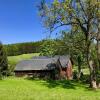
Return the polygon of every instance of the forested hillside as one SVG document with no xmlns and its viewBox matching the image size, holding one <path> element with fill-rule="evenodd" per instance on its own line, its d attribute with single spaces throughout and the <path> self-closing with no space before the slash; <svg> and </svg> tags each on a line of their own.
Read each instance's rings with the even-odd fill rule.
<svg viewBox="0 0 100 100">
<path fill-rule="evenodd" d="M 20 43 L 12 44 L 4 45 L 6 51 L 8 56 L 14 56 L 24 54 L 32 53 L 36 53 L 40 52 L 40 48 L 42 43 L 44 42 L 42 41 L 39 41 L 35 42 L 30 42 Z"/>
</svg>

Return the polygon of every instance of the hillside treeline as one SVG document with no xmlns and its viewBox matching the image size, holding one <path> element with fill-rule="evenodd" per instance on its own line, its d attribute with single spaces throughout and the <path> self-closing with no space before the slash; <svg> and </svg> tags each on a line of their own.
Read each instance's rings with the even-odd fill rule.
<svg viewBox="0 0 100 100">
<path fill-rule="evenodd" d="M 31 42 L 21 43 L 12 44 L 4 45 L 5 49 L 7 53 L 7 56 L 14 56 L 22 54 L 32 53 L 36 53 L 40 52 L 40 48 L 43 42 L 44 41 L 39 41 L 35 42 Z"/>
</svg>

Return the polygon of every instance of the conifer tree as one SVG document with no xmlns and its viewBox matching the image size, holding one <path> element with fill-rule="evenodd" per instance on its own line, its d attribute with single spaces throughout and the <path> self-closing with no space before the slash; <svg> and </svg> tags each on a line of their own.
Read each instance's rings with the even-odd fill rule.
<svg viewBox="0 0 100 100">
<path fill-rule="evenodd" d="M 7 75 L 8 65 L 7 56 L 2 44 L 1 42 L 0 44 L 0 77 L 5 76 Z"/>
</svg>

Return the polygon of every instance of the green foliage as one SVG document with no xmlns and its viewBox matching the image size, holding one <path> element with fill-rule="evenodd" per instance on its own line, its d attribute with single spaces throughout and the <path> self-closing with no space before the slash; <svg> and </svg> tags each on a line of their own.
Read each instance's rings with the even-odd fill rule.
<svg viewBox="0 0 100 100">
<path fill-rule="evenodd" d="M 95 25 L 97 25 L 99 21 L 98 22 L 98 17 L 100 17 L 98 13 L 100 5 L 100 3 L 96 0 L 97 1 L 93 0 L 64 0 L 58 1 L 60 0 L 54 0 L 53 2 L 48 4 L 45 2 L 40 4 L 39 8 L 42 8 L 40 9 L 39 10 L 41 18 L 42 16 L 43 22 L 46 28 L 50 30 L 51 32 L 59 28 L 61 28 L 62 31 L 64 29 L 60 27 L 70 26 L 71 30 L 74 34 L 76 33 L 80 34 L 79 35 L 74 35 L 73 39 L 74 39 L 73 43 L 77 46 L 74 48 L 78 48 L 77 52 L 83 49 L 82 53 L 83 52 L 87 53 L 87 58 L 88 56 L 89 51 L 88 49 L 91 44 L 92 41 L 95 37 L 96 39 L 98 27 Z M 84 39 L 80 41 L 80 35 L 81 35 L 82 39 Z M 88 42 L 86 44 L 84 41 Z M 78 40 L 79 38 L 79 41 L 74 41 L 77 40 Z M 83 43 L 81 46 L 80 43 Z M 72 41 L 70 44 L 71 45 Z M 77 42 L 79 43 L 76 43 Z"/>
<path fill-rule="evenodd" d="M 14 56 L 22 54 L 35 53 L 39 53 L 40 51 L 40 47 L 43 42 L 44 41 L 39 41 L 35 42 L 28 42 L 24 43 L 10 44 L 4 46 L 4 47 L 6 51 L 8 56 Z"/>
<path fill-rule="evenodd" d="M 3 47 L 2 43 L 0 43 L 0 77 L 4 76 L 2 75 L 7 75 L 8 68 L 8 64 L 7 57 L 6 53 Z"/>
<path fill-rule="evenodd" d="M 45 56 L 54 56 L 56 52 L 56 48 L 57 50 L 56 45 L 56 41 L 52 40 L 48 39 L 50 40 L 45 40 L 41 47 L 41 50 L 40 55 Z"/>
<path fill-rule="evenodd" d="M 96 45 L 94 42 L 91 46 L 91 58 L 92 58 L 97 69 L 99 72 L 99 64 L 97 56 Z"/>
<path fill-rule="evenodd" d="M 84 57 L 85 58 L 86 51 L 85 50 L 86 46 L 85 43 L 84 34 L 81 33 L 83 32 L 79 32 L 72 34 L 74 33 L 63 31 L 62 30 L 61 35 L 59 39 L 60 39 L 60 44 L 59 44 L 61 48 L 61 52 L 64 54 L 68 54 L 71 55 L 74 60 L 74 62 L 77 66 L 77 58 L 80 54 L 81 55 L 82 59 L 82 63 L 85 59 L 83 59 Z"/>
</svg>

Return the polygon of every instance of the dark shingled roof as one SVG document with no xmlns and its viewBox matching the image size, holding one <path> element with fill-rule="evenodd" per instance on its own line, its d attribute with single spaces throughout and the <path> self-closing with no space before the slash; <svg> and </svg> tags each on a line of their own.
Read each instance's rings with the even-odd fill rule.
<svg viewBox="0 0 100 100">
<path fill-rule="evenodd" d="M 45 56 L 34 56 L 30 59 L 47 59 L 51 57 Z"/>
<path fill-rule="evenodd" d="M 17 65 L 16 64 L 15 71 L 19 71 L 32 70 L 51 70 L 55 67 L 54 60 L 52 59 L 35 59 L 31 60 L 26 60 L 20 61 Z"/>
<path fill-rule="evenodd" d="M 51 58 L 44 56 L 40 56 L 38 57 L 34 57 L 33 59 L 20 61 L 16 66 L 15 69 L 15 71 L 20 71 L 35 70 L 51 70 L 55 68 L 56 66 L 56 62 L 59 60 L 62 67 L 67 67 L 68 62 L 70 58 L 70 56 L 55 56 L 52 58 Z"/>
<path fill-rule="evenodd" d="M 51 59 L 56 63 L 58 59 L 59 59 L 61 66 L 65 68 L 65 66 L 66 68 L 69 60 L 70 60 L 70 56 L 68 55 L 61 55 L 63 56 L 59 55 L 54 55 L 56 56 L 52 57 L 51 58 L 47 56 L 43 56 L 33 57 L 33 59 Z"/>
<path fill-rule="evenodd" d="M 62 67 L 67 67 L 68 61 L 70 60 L 70 56 L 60 56 L 59 59 L 60 63 Z"/>
</svg>

